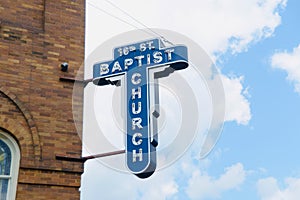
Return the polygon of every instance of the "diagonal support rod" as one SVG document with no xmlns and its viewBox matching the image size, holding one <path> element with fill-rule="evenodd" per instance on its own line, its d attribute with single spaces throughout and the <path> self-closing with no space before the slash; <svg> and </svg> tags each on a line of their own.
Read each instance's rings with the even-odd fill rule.
<svg viewBox="0 0 300 200">
<path fill-rule="evenodd" d="M 59 160 L 65 161 L 78 162 L 84 162 L 91 159 L 106 157 L 116 155 L 125 153 L 125 150 L 119 150 L 117 151 L 109 152 L 98 154 L 82 157 L 79 158 L 73 157 L 64 156 L 60 155 L 56 155 L 56 159 Z"/>
</svg>

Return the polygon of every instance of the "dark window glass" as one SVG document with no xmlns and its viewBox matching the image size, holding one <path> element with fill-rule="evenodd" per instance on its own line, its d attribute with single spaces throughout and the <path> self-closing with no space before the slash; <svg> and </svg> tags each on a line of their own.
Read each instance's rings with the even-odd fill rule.
<svg viewBox="0 0 300 200">
<path fill-rule="evenodd" d="M 10 149 L 6 143 L 0 139 L 0 175 L 10 175 L 11 159 L 11 153 Z"/>
<path fill-rule="evenodd" d="M 8 188 L 8 184 L 10 177 L 9 178 L 10 173 L 11 163 L 11 151 L 7 144 L 2 140 L 0 138 L 0 199 L 2 200 L 6 200 Z M 9 176 L 7 177 L 4 176 Z"/>
<path fill-rule="evenodd" d="M 8 186 L 8 181 L 10 180 L 6 179 L 0 179 L 0 199 L 2 200 L 6 200 L 7 196 Z"/>
</svg>

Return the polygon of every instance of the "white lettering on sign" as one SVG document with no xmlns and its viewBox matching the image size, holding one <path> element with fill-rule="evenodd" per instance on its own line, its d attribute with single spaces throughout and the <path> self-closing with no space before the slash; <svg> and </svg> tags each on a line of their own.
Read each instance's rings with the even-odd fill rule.
<svg viewBox="0 0 300 200">
<path fill-rule="evenodd" d="M 132 130 L 135 130 L 136 126 L 140 129 L 142 129 L 143 128 L 141 124 L 142 123 L 142 119 L 139 117 L 135 118 L 133 118 L 132 121 Z"/>
<path fill-rule="evenodd" d="M 160 52 L 154 52 L 153 56 L 154 58 L 153 62 L 157 64 L 161 62 L 162 60 L 162 53 Z"/>
<path fill-rule="evenodd" d="M 132 144 L 137 148 L 132 150 L 132 162 L 137 162 L 138 157 L 140 162 L 143 161 L 143 157 L 142 148 L 137 147 L 142 144 L 143 140 L 142 137 L 144 136 L 139 132 L 132 134 Z M 131 111 L 133 115 L 137 115 L 141 113 L 142 109 L 142 103 L 143 102 L 140 101 L 136 102 L 132 102 L 131 107 Z M 142 118 L 138 117 L 134 117 L 136 118 L 132 118 L 132 130 L 136 130 L 136 126 L 140 131 L 144 127 L 140 124 L 142 123 Z M 142 82 L 142 75 L 139 73 L 133 73 L 131 77 L 131 82 L 132 84 L 137 86 L 138 85 Z M 137 96 L 139 100 L 140 99 L 142 98 L 142 94 L 140 85 L 136 88 L 132 88 L 132 92 L 131 96 L 133 101 L 136 97 Z M 145 57 L 143 56 L 138 56 L 134 58 L 139 61 L 138 62 L 138 66 L 142 66 L 142 62 L 141 59 Z M 136 153 L 137 149 L 139 149 L 139 153 Z"/>
<path fill-rule="evenodd" d="M 109 73 L 109 65 L 107 64 L 101 64 L 100 67 L 100 75 L 103 75 Z"/>
<path fill-rule="evenodd" d="M 127 59 L 125 59 L 124 62 L 124 69 L 127 70 L 129 66 L 131 66 L 133 63 L 133 59 L 129 58 Z"/>
<path fill-rule="evenodd" d="M 127 55 L 131 52 L 136 51 L 137 49 L 135 46 L 131 45 L 129 46 L 127 46 L 119 48 L 118 49 L 119 56 Z M 144 42 L 139 44 L 138 48 L 139 48 L 139 51 L 143 52 L 147 50 L 148 49 L 150 50 L 155 48 L 154 44 L 153 46 L 154 41 L 147 41 L 149 42 Z"/>
<path fill-rule="evenodd" d="M 168 61 L 172 60 L 172 54 L 174 51 L 174 49 L 168 49 L 164 51 L 166 52 L 164 53 L 167 53 Z"/>
<path fill-rule="evenodd" d="M 133 101 L 132 106 L 132 113 L 135 114 L 139 114 L 141 112 L 141 108 L 142 106 L 141 102 L 138 102 L 138 110 L 136 110 L 136 105 Z"/>
<path fill-rule="evenodd" d="M 117 60 L 114 64 L 112 69 L 112 73 L 116 71 L 117 69 L 119 72 L 122 71 L 122 69 L 118 61 Z"/>
<path fill-rule="evenodd" d="M 137 154 L 136 150 L 133 150 L 132 154 L 133 152 L 133 162 L 136 162 L 137 161 L 137 157 L 139 157 L 139 161 L 142 161 L 143 159 L 143 153 L 141 148 L 139 149 L 139 153 Z"/>
<path fill-rule="evenodd" d="M 141 79 L 141 74 L 139 73 L 134 73 L 132 76 L 131 80 L 132 84 L 136 85 L 140 84 L 142 80 Z"/>
<path fill-rule="evenodd" d="M 119 56 L 128 55 L 130 51 L 131 52 L 136 50 L 136 47 L 134 46 L 129 46 L 127 47 L 120 48 L 118 49 L 119 55 Z"/>
<path fill-rule="evenodd" d="M 119 62 L 120 61 L 115 61 L 112 63 L 112 67 L 108 67 L 111 65 L 107 63 L 100 64 L 100 75 L 103 75 L 111 73 L 118 72 L 126 71 L 131 66 L 135 63 L 138 67 L 142 67 L 143 65 L 148 66 L 152 63 L 159 64 L 164 60 L 163 53 L 159 51 L 154 51 L 152 54 L 140 55 L 133 58 L 127 58 L 123 60 L 125 61 Z M 174 50 L 175 49 L 165 49 L 164 52 L 166 56 L 166 61 L 171 61 Z M 155 48 L 151 46 L 150 46 L 147 48 Z"/>
<path fill-rule="evenodd" d="M 133 87 L 132 92 L 132 99 L 134 100 L 136 95 L 139 97 L 137 98 L 141 98 L 141 87 L 136 88 L 138 89 L 134 89 Z"/>
<path fill-rule="evenodd" d="M 144 57 L 144 55 L 140 55 L 140 56 L 133 57 L 138 61 L 138 67 L 141 67 L 142 65 L 142 60 Z"/>
<path fill-rule="evenodd" d="M 132 143 L 136 146 L 140 145 L 141 144 L 143 140 L 142 139 L 142 134 L 140 133 L 135 133 L 132 138 Z M 137 142 L 136 138 L 140 138 Z"/>
</svg>

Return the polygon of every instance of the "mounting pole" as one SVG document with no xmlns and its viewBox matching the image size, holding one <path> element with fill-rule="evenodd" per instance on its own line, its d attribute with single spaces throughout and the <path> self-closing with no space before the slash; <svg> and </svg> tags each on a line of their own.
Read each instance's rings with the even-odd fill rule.
<svg viewBox="0 0 300 200">
<path fill-rule="evenodd" d="M 74 157 L 70 157 L 61 155 L 56 155 L 56 159 L 59 160 L 65 161 L 78 162 L 83 162 L 83 163 L 88 160 L 92 159 L 105 157 L 110 156 L 121 154 L 125 153 L 125 150 L 119 150 L 117 151 L 109 152 L 98 154 L 82 157 L 78 158 Z"/>
</svg>

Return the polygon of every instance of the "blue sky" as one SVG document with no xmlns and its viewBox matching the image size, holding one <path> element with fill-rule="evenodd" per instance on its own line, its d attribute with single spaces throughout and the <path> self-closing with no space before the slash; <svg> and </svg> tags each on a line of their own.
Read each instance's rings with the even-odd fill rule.
<svg viewBox="0 0 300 200">
<path fill-rule="evenodd" d="M 282 21 L 271 37 L 263 40 L 251 45 L 248 51 L 234 56 L 229 55 L 225 55 L 227 61 L 223 63 L 223 72 L 228 73 L 232 72 L 245 76 L 244 85 L 249 87 L 252 118 L 247 126 L 238 126 L 234 123 L 225 123 L 223 134 L 216 147 L 222 149 L 227 148 L 231 150 L 223 155 L 218 163 L 240 162 L 244 164 L 245 168 L 255 170 L 261 168 L 265 169 L 260 174 L 250 175 L 239 193 L 244 200 L 246 195 L 247 199 L 259 199 L 256 193 L 256 185 L 252 184 L 259 179 L 273 177 L 278 180 L 278 184 L 282 190 L 286 189 L 286 185 L 284 182 L 287 177 L 299 178 L 300 174 L 300 169 L 299 162 L 297 158 L 299 151 L 300 114 L 299 93 L 295 92 L 294 85 L 291 81 L 287 80 L 287 71 L 272 67 L 272 56 L 278 52 L 284 52 L 291 53 L 295 47 L 297 47 L 300 41 L 299 34 L 300 29 L 295 19 L 299 17 L 298 7 L 300 6 L 298 1 L 287 1 L 287 7 L 279 13 L 282 17 Z M 287 197 L 283 199 L 296 199 Z M 299 54 L 296 59 L 300 59 Z"/>
<path fill-rule="evenodd" d="M 191 38 L 208 52 L 221 70 L 226 98 L 226 116 L 221 136 L 211 153 L 204 160 L 199 160 L 194 147 L 201 144 L 193 144 L 190 150 L 179 160 L 168 168 L 158 172 L 148 179 L 142 181 L 130 174 L 122 173 L 104 166 L 98 161 L 87 161 L 83 177 L 81 190 L 83 200 L 110 199 L 189 199 L 196 200 L 211 199 L 292 200 L 296 200 L 300 195 L 300 163 L 298 158 L 300 135 L 300 29 L 298 20 L 300 16 L 299 10 L 300 2 L 295 0 L 251 0 L 241 1 L 237 0 L 199 1 L 165 1 L 160 3 L 156 1 L 140 3 L 134 0 L 126 1 L 114 0 L 113 3 L 136 19 L 149 27 L 166 28 L 183 34 Z M 95 1 L 89 0 L 87 4 L 87 24 L 86 55 L 90 54 L 96 47 L 113 36 L 123 32 L 143 27 L 107 1 Z M 187 11 L 184 15 L 178 14 L 180 10 Z M 165 12 L 168 7 L 175 12 Z M 126 22 L 119 21 L 116 17 Z M 173 19 L 176 23 L 171 23 Z"/>
</svg>

